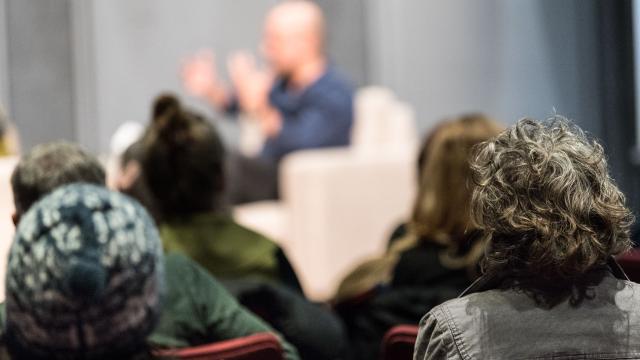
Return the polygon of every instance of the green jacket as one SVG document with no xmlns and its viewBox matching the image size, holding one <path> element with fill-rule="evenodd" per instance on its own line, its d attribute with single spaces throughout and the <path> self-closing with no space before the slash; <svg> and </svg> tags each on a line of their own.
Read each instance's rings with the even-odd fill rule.
<svg viewBox="0 0 640 360">
<path fill-rule="evenodd" d="M 158 324 L 153 332 L 148 338 L 149 344 L 154 348 L 176 348 L 193 346 L 240 337 L 263 332 L 270 332 L 275 333 L 280 337 L 286 360 L 299 360 L 297 350 L 287 342 L 268 325 L 256 316 L 243 307 L 228 293 L 226 289 L 211 276 L 205 270 L 189 259 L 179 254 L 166 254 L 165 259 L 165 286 L 166 290 L 163 306 L 163 312 Z M 4 327 L 5 309 L 3 302 L 0 306 L 0 316 Z"/>
<path fill-rule="evenodd" d="M 191 217 L 185 220 L 176 220 L 165 222 L 159 226 L 161 238 L 166 252 L 179 252 L 191 258 L 215 276 L 222 279 L 228 279 L 254 277 L 277 281 L 279 277 L 279 272 L 277 254 L 279 247 L 271 240 L 234 222 L 231 217 L 214 213 L 203 213 Z"/>
</svg>

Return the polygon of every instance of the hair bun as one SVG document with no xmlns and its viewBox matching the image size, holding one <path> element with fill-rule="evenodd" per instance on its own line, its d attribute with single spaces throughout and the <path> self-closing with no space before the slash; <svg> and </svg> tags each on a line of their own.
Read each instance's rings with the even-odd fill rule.
<svg viewBox="0 0 640 360">
<path fill-rule="evenodd" d="M 184 111 L 176 95 L 170 94 L 162 94 L 156 98 L 153 105 L 152 112 L 153 114 L 151 126 L 161 141 L 171 146 L 176 146 L 184 142 L 185 134 L 189 126 L 188 112 Z"/>
<path fill-rule="evenodd" d="M 154 120 L 160 117 L 165 116 L 169 116 L 169 117 L 173 114 L 177 113 L 181 110 L 181 106 L 179 101 L 175 95 L 171 94 L 162 94 L 156 98 L 154 102 L 152 116 Z"/>
</svg>

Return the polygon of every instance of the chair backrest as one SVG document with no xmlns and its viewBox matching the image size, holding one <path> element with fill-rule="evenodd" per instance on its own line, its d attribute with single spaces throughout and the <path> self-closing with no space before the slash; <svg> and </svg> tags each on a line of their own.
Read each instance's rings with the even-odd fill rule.
<svg viewBox="0 0 640 360">
<path fill-rule="evenodd" d="M 260 333 L 244 337 L 189 348 L 165 350 L 158 352 L 158 356 L 187 360 L 284 360 L 283 351 L 279 341 L 276 336 L 270 333 Z"/>
<path fill-rule="evenodd" d="M 399 325 L 390 329 L 385 335 L 382 342 L 381 357 L 382 360 L 409 360 L 413 359 L 414 348 L 419 328 L 414 325 Z"/>
<path fill-rule="evenodd" d="M 354 123 L 351 135 L 351 143 L 353 148 L 362 151 L 385 149 L 396 147 L 413 147 L 417 141 L 417 132 L 413 108 L 408 104 L 398 100 L 390 89 L 377 86 L 369 86 L 358 89 L 354 101 Z"/>
<path fill-rule="evenodd" d="M 638 283 L 640 283 L 640 249 L 634 249 L 616 258 L 617 261 L 631 281 Z"/>
</svg>

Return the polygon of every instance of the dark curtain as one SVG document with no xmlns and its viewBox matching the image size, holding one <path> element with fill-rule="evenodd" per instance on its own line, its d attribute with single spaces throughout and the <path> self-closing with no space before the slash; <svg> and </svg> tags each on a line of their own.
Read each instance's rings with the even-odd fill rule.
<svg viewBox="0 0 640 360">
<path fill-rule="evenodd" d="M 635 139 L 635 97 L 632 13 L 631 9 L 632 5 L 630 0 L 618 0 L 614 1 L 598 1 L 601 50 L 601 78 L 603 101 L 602 111 L 603 133 L 603 140 L 609 157 L 609 161 L 612 174 L 621 188 L 627 196 L 628 202 L 636 215 L 640 214 L 640 168 L 634 158 L 640 159 L 634 155 L 634 148 L 639 139 Z"/>
</svg>

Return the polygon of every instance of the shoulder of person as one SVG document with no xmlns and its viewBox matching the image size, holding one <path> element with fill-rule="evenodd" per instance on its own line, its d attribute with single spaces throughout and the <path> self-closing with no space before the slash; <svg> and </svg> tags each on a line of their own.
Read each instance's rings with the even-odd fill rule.
<svg viewBox="0 0 640 360">
<path fill-rule="evenodd" d="M 420 322 L 420 327 L 414 350 L 414 359 L 419 360 L 454 359 L 462 359 L 459 349 L 453 334 L 455 329 L 450 328 L 452 325 L 448 318 L 445 304 L 437 306 L 424 316 Z"/>
<path fill-rule="evenodd" d="M 180 253 L 176 252 L 170 252 L 166 253 L 164 257 L 165 269 L 166 272 L 179 272 L 182 270 L 187 270 L 195 268 L 198 266 L 195 262 L 186 256 Z"/>
<path fill-rule="evenodd" d="M 217 279 L 204 268 L 192 259 L 178 252 L 170 252 L 165 255 L 164 261 L 165 269 L 165 282 L 168 291 L 175 292 L 177 291 L 182 292 L 188 291 L 191 295 L 201 293 L 206 289 L 221 287 Z"/>
<path fill-rule="evenodd" d="M 527 295 L 514 291 L 494 289 L 470 294 L 446 301 L 432 309 L 429 313 L 440 321 L 444 321 L 448 324 L 459 324 L 462 322 L 471 321 L 481 311 L 488 313 L 500 312 L 500 310 L 506 306 L 511 306 L 522 301 L 533 302 Z"/>
<path fill-rule="evenodd" d="M 234 221 L 231 226 L 236 233 L 256 240 L 268 242 L 276 245 L 275 241 L 263 234 L 246 227 Z"/>
</svg>

